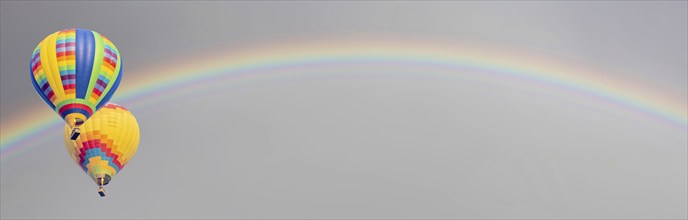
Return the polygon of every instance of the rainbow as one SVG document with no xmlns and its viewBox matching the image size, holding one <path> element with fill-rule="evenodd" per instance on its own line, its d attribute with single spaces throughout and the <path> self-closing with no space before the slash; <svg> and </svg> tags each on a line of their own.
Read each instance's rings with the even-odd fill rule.
<svg viewBox="0 0 688 220">
<path fill-rule="evenodd" d="M 122 83 L 112 101 L 130 108 L 160 99 L 166 94 L 179 89 L 202 91 L 205 83 L 231 79 L 250 85 L 267 80 L 277 80 L 298 77 L 333 77 L 324 73 L 314 73 L 300 69 L 313 67 L 334 68 L 355 64 L 368 64 L 414 66 L 448 69 L 454 71 L 437 71 L 444 77 L 455 77 L 471 71 L 476 78 L 494 77 L 512 79 L 516 82 L 543 86 L 549 89 L 583 95 L 638 114 L 683 131 L 688 128 L 688 117 L 684 91 L 670 91 L 666 88 L 620 77 L 610 78 L 607 70 L 602 70 L 560 55 L 544 53 L 535 49 L 519 48 L 506 45 L 488 44 L 476 41 L 460 42 L 438 39 L 428 39 L 408 37 L 370 36 L 357 38 L 351 37 L 320 37 L 316 39 L 297 39 L 281 40 L 278 44 L 252 43 L 215 48 L 190 55 L 180 55 L 158 63 L 152 63 L 145 67 L 125 71 Z M 0 155 L 4 158 L 35 146 L 31 140 L 61 126 L 62 121 L 47 108 L 36 107 L 34 112 L 27 112 L 3 123 L 1 129 Z M 295 70 L 296 74 L 279 74 L 280 70 Z"/>
</svg>

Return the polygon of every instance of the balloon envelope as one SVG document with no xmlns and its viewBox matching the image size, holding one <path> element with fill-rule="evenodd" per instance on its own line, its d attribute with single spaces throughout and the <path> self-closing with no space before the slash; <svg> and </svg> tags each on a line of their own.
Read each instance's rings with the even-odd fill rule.
<svg viewBox="0 0 688 220">
<path fill-rule="evenodd" d="M 107 181 L 121 171 L 136 152 L 140 139 L 139 127 L 135 118 L 126 108 L 113 103 L 109 103 L 105 105 L 80 127 L 83 133 L 75 140 L 70 139 L 71 128 L 65 124 L 65 146 L 72 159 L 93 179 L 97 181 L 98 177 L 107 177 Z M 104 186 L 107 182 L 103 184 L 97 183 Z"/>
<path fill-rule="evenodd" d="M 41 98 L 72 127 L 78 126 L 77 120 L 85 121 L 111 98 L 117 88 L 122 76 L 121 58 L 119 52 L 113 43 L 102 35 L 94 31 L 83 29 L 65 29 L 51 34 L 41 41 L 35 49 L 30 60 L 31 80 L 34 88 Z"/>
</svg>

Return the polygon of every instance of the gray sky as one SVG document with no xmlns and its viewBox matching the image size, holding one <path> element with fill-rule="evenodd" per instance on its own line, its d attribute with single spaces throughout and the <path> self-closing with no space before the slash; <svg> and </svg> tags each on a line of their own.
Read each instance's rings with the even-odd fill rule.
<svg viewBox="0 0 688 220">
<path fill-rule="evenodd" d="M 244 85 L 228 81 L 201 91 L 183 90 L 147 101 L 155 104 L 119 103 L 130 108 L 140 123 L 142 139 L 136 156 L 108 187 L 109 197 L 98 198 L 94 185 L 65 152 L 60 128 L 50 132 L 22 155 L 0 161 L 0 218 L 613 218 L 688 218 L 688 142 L 684 129 L 678 131 L 582 98 L 535 89 L 528 92 L 488 82 L 407 77 L 420 70 L 403 68 L 367 68 L 353 64 L 349 69 L 314 68 L 309 71 L 345 75 L 354 70 L 356 77 L 304 78 Z M 416 36 L 460 42 L 481 41 L 498 45 L 519 47 L 612 70 L 607 76 L 632 80 L 673 92 L 685 101 L 688 89 L 688 6 L 685 1 L 657 2 L 544 2 L 534 1 L 512 2 L 390 2 L 386 1 L 366 2 L 163 2 L 75 2 L 4 1 L 0 2 L 0 122 L 5 123 L 33 108 L 46 108 L 27 80 L 29 55 L 37 43 L 48 34 L 61 29 L 75 27 L 93 29 L 109 37 L 122 52 L 125 63 L 123 85 L 139 77 L 126 75 L 170 58 L 240 45 L 244 42 L 278 44 L 281 39 L 315 39 L 319 36 Z M 274 70 L 287 76 L 295 72 Z"/>
</svg>

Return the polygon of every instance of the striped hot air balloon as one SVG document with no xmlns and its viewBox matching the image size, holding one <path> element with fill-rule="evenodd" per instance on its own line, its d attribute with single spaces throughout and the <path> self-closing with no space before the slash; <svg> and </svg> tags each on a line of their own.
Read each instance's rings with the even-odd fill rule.
<svg viewBox="0 0 688 220">
<path fill-rule="evenodd" d="M 43 100 L 66 121 L 69 126 L 73 129 L 72 138 L 76 138 L 79 134 L 79 126 L 88 119 L 110 99 L 116 90 L 122 76 L 121 58 L 119 52 L 113 43 L 104 36 L 94 31 L 83 29 L 65 29 L 49 35 L 39 43 L 33 52 L 30 62 L 31 80 L 36 91 Z"/>
<path fill-rule="evenodd" d="M 71 130 L 69 126 L 65 124 L 65 145 L 68 152 L 71 157 L 99 186 L 98 192 L 103 196 L 105 195 L 103 186 L 108 184 L 115 175 L 120 172 L 136 152 L 139 142 L 139 126 L 134 116 L 125 108 L 113 103 L 109 103 L 105 105 L 81 126 L 82 134 L 75 140 L 71 140 Z"/>
</svg>

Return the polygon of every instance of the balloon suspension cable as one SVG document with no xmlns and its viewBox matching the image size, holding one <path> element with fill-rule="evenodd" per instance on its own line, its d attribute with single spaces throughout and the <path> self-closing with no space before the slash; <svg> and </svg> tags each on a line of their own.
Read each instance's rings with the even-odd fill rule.
<svg viewBox="0 0 688 220">
<path fill-rule="evenodd" d="M 102 197 L 106 196 L 105 195 L 105 191 L 103 187 L 104 186 L 108 184 L 111 178 L 110 175 L 105 174 L 103 175 L 97 175 L 96 178 L 96 182 L 99 187 L 98 190 L 99 195 Z"/>
<path fill-rule="evenodd" d="M 105 185 L 105 178 L 98 178 L 98 194 L 100 194 L 100 197 L 105 197 L 105 188 L 104 190 L 103 185 Z"/>
<path fill-rule="evenodd" d="M 105 178 L 98 178 L 98 180 L 97 184 L 99 185 L 98 192 L 101 197 L 104 197 L 105 196 L 105 192 L 103 186 L 104 184 L 105 186 Z"/>
</svg>

